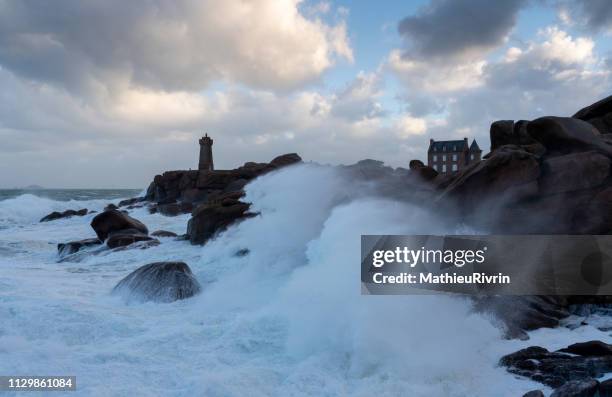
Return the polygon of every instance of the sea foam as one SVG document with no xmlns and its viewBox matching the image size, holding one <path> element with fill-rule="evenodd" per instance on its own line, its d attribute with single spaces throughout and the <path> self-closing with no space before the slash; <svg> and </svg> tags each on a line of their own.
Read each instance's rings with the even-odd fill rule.
<svg viewBox="0 0 612 397">
<path fill-rule="evenodd" d="M 388 200 L 363 191 L 334 168 L 307 164 L 267 174 L 247 185 L 245 198 L 259 215 L 233 226 L 202 247 L 164 238 L 161 245 L 144 250 L 127 250 L 89 257 L 78 263 L 57 263 L 55 243 L 94 235 L 88 224 L 93 215 L 40 224 L 36 220 L 47 212 L 74 207 L 75 203 L 50 202 L 27 196 L 0 202 L 0 213 L 12 223 L 0 233 L 0 248 L 11 250 L 0 258 L 0 374 L 64 374 L 77 376 L 77 395 L 276 396 L 354 396 L 516 396 L 535 388 L 546 389 L 531 381 L 514 378 L 496 365 L 502 355 L 530 345 L 525 341 L 505 341 L 490 320 L 472 312 L 468 300 L 447 296 L 365 296 L 360 291 L 360 234 L 456 233 L 461 231 L 416 206 Z M 169 304 L 127 304 L 109 293 L 117 282 L 139 266 L 168 259 L 186 261 L 202 286 L 201 295 Z M 130 212 L 152 230 L 164 229 L 183 234 L 189 215 L 165 217 L 142 208 Z M 572 342 L 573 334 L 565 328 L 532 333 L 543 344 L 547 338 L 559 345 Z M 580 336 L 606 340 L 609 336 L 590 327 L 582 327 Z M 102 208 L 105 202 L 77 203 L 88 208 Z"/>
</svg>

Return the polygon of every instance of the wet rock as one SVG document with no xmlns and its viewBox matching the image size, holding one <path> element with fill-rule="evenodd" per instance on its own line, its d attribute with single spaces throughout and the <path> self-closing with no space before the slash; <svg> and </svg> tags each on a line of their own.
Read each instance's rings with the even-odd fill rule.
<svg viewBox="0 0 612 397">
<path fill-rule="evenodd" d="M 201 205 L 195 209 L 188 223 L 187 232 L 189 239 L 192 244 L 203 244 L 217 233 L 224 230 L 230 225 L 238 221 L 254 216 L 254 214 L 248 212 L 250 204 L 242 202 L 235 198 L 229 197 L 225 197 L 217 201 Z"/>
<path fill-rule="evenodd" d="M 110 210 L 114 210 L 118 209 L 118 206 L 113 203 L 111 203 L 107 205 L 104 209 L 104 211 Z"/>
<path fill-rule="evenodd" d="M 121 201 L 118 203 L 118 207 L 131 206 L 132 206 L 135 204 L 145 201 L 144 197 L 137 197 L 133 198 L 127 199 Z"/>
<path fill-rule="evenodd" d="M 168 216 L 177 216 L 182 214 L 191 213 L 193 209 L 193 204 L 189 202 L 184 202 L 178 203 L 174 203 L 158 205 L 157 208 L 157 212 L 163 215 Z"/>
<path fill-rule="evenodd" d="M 600 383 L 599 388 L 600 397 L 612 397 L 612 378 L 607 380 Z"/>
<path fill-rule="evenodd" d="M 601 341 L 595 340 L 591 341 L 573 344 L 559 351 L 569 353 L 587 357 L 604 356 L 612 356 L 612 345 L 605 343 Z"/>
<path fill-rule="evenodd" d="M 115 252 L 127 250 L 132 250 L 139 249 L 143 250 L 160 245 L 160 241 L 156 239 L 151 239 L 147 240 L 136 241 L 130 244 L 117 247 L 109 250 L 111 252 Z"/>
<path fill-rule="evenodd" d="M 560 297 L 534 296 L 492 296 L 475 299 L 474 306 L 474 310 L 491 314 L 501 321 L 505 328 L 507 337 L 521 339 L 527 335 L 523 332 L 542 328 L 553 328 L 559 326 L 560 320 L 570 315 L 566 307 L 567 303 L 565 299 Z"/>
<path fill-rule="evenodd" d="M 47 215 L 40 220 L 40 222 L 46 222 L 70 217 L 75 216 L 83 216 L 87 214 L 88 210 L 87 209 L 73 210 L 70 209 L 63 212 L 59 212 L 55 211 Z"/>
<path fill-rule="evenodd" d="M 110 233 L 106 241 L 106 245 L 111 249 L 121 247 L 128 246 L 135 243 L 145 241 L 155 241 L 159 244 L 158 240 L 134 229 L 127 229 L 114 232 Z"/>
<path fill-rule="evenodd" d="M 590 151 L 553 157 L 545 160 L 542 165 L 542 176 L 540 180 L 540 190 L 542 194 L 550 194 L 567 192 L 600 186 L 609 175 L 611 162 L 609 158 L 594 151 Z"/>
<path fill-rule="evenodd" d="M 169 231 L 163 230 L 158 230 L 153 232 L 149 235 L 156 237 L 177 237 L 177 234 Z"/>
<path fill-rule="evenodd" d="M 141 302 L 150 301 L 163 303 L 167 303 L 191 297 L 200 292 L 201 287 L 197 280 L 193 275 L 188 265 L 183 262 L 158 262 L 145 265 L 135 270 L 119 282 L 113 289 L 113 294 L 121 295 L 127 302 Z"/>
<path fill-rule="evenodd" d="M 500 365 L 506 367 L 508 372 L 526 377 L 554 388 L 558 388 L 564 385 L 568 382 L 576 381 L 585 382 L 601 376 L 608 372 L 612 371 L 612 357 L 608 356 L 590 357 L 577 356 L 570 354 L 559 352 L 550 352 L 546 349 L 538 346 L 532 346 L 507 355 L 501 358 Z"/>
<path fill-rule="evenodd" d="M 552 392 L 551 397 L 594 397 L 597 395 L 599 384 L 596 380 L 592 379 L 586 379 L 584 380 L 569 381 Z"/>
<path fill-rule="evenodd" d="M 540 390 L 532 390 L 534 391 L 527 392 L 527 393 L 522 396 L 524 397 L 545 397 L 544 393 Z"/>
<path fill-rule="evenodd" d="M 87 239 L 75 241 L 71 241 L 66 243 L 61 243 L 57 245 L 58 253 L 61 258 L 71 254 L 75 253 L 84 248 L 101 245 L 103 243 L 97 238 L 90 238 L 92 239 Z"/>
<path fill-rule="evenodd" d="M 96 233 L 99 239 L 103 241 L 106 240 L 110 233 L 117 232 L 128 229 L 134 229 L 140 233 L 147 235 L 148 231 L 147 227 L 141 222 L 118 210 L 107 210 L 95 216 L 91 222 L 91 226 Z"/>
</svg>

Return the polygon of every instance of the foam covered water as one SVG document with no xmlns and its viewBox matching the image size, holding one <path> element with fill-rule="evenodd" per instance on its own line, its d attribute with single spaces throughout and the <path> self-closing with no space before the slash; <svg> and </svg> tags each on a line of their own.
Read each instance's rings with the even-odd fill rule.
<svg viewBox="0 0 612 397">
<path fill-rule="evenodd" d="M 541 385 L 511 376 L 495 364 L 502 355 L 535 343 L 554 348 L 585 338 L 607 340 L 609 335 L 590 327 L 536 331 L 533 341 L 504 341 L 489 319 L 472 313 L 468 301 L 446 296 L 361 296 L 360 291 L 360 234 L 447 233 L 459 232 L 417 207 L 360 194 L 332 168 L 304 164 L 261 177 L 247 186 L 247 198 L 260 215 L 234 226 L 203 247 L 163 237 L 161 245 L 145 250 L 127 250 L 89 257 L 78 263 L 57 263 L 56 243 L 95 236 L 89 224 L 94 214 L 38 224 L 38 219 L 50 211 L 81 207 L 100 211 L 109 200 L 77 201 L 55 201 L 26 194 L 0 203 L 0 272 L 0 374 L 77 375 L 78 395 L 273 396 L 375 396 L 518 396 Z M 194 298 L 169 304 L 127 304 L 109 294 L 114 285 L 132 270 L 149 262 L 179 259 L 189 264 L 204 290 Z M 170 218 L 137 209 L 130 214 L 146 223 L 150 230 L 163 229 L 184 234 L 189 215 Z M 247 256 L 235 255 L 244 248 L 250 250 Z"/>
</svg>

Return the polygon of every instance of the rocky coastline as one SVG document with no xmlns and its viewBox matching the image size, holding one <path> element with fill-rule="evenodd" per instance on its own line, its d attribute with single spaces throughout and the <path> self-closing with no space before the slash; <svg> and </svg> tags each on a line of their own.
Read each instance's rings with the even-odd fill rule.
<svg viewBox="0 0 612 397">
<path fill-rule="evenodd" d="M 491 149 L 482 160 L 451 176 L 444 176 L 417 160 L 410 161 L 408 168 L 393 169 L 376 160 L 364 160 L 353 165 L 336 167 L 353 182 L 366 188 L 374 182 L 377 195 L 428 206 L 472 227 L 495 234 L 612 234 L 612 100 L 611 96 L 578 111 L 571 117 L 546 116 L 530 121 L 499 120 L 492 123 L 490 129 Z M 61 261 L 77 261 L 80 255 L 95 254 L 101 250 L 145 248 L 161 243 L 157 237 L 184 239 L 193 244 L 204 244 L 231 225 L 257 215 L 250 211 L 250 204 L 244 200 L 244 187 L 252 180 L 267 173 L 303 162 L 299 155 L 292 153 L 277 157 L 268 163 L 247 163 L 231 171 L 187 170 L 170 171 L 155 176 L 144 196 L 122 201 L 94 217 L 91 225 L 97 237 L 57 245 Z M 550 352 L 544 347 L 534 346 L 503 357 L 499 363 L 512 374 L 530 378 L 555 389 L 554 397 L 611 395 L 612 383 L 597 381 L 603 374 L 612 372 L 612 346 L 600 341 L 582 341 L 561 351 Z M 482 298 L 474 301 L 475 310 L 494 314 L 504 326 L 508 338 L 530 338 L 525 331 L 561 326 L 563 320 L 587 310 L 611 310 L 612 297 L 552 296 Z M 166 262 L 147 265 L 129 275 L 117 285 L 116 291 L 144 290 L 149 300 L 163 302 L 188 298 L 198 293 L 201 287 L 193 277 L 187 264 L 180 262 Z M 183 236 L 175 236 L 163 231 L 150 233 L 145 225 L 130 216 L 129 210 L 146 206 L 150 212 L 168 216 L 191 214 Z M 86 214 L 86 210 L 47 215 L 42 221 L 49 221 L 67 216 Z M 175 292 L 161 296 L 158 292 L 160 288 Z M 525 395 L 538 396 L 538 390 Z"/>
</svg>

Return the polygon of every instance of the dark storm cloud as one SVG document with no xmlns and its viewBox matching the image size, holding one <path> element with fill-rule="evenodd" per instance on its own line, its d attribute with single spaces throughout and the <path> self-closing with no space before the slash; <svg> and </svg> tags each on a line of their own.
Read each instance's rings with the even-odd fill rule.
<svg viewBox="0 0 612 397">
<path fill-rule="evenodd" d="M 461 55 L 472 50 L 488 49 L 500 44 L 515 25 L 518 12 L 526 0 L 502 0 L 498 1 L 484 0 L 433 0 L 429 5 L 416 15 L 404 18 L 398 25 L 399 33 L 407 40 L 409 48 L 405 54 L 410 56 L 417 55 L 428 57 L 441 57 Z"/>
<path fill-rule="evenodd" d="M 30 0 L 17 1 L 5 0 L 0 2 L 0 65 L 23 77 L 34 80 L 55 83 L 71 90 L 81 90 L 96 80 L 109 79 L 121 68 L 121 42 L 129 37 L 129 27 L 137 26 L 137 17 L 147 13 L 147 9 L 138 8 L 135 3 L 127 2 L 119 10 L 114 2 L 65 0 L 50 2 Z"/>
<path fill-rule="evenodd" d="M 609 0 L 576 0 L 562 2 L 561 4 L 565 6 L 572 12 L 574 18 L 588 29 L 597 32 L 603 30 L 612 30 L 612 2 Z"/>
</svg>

